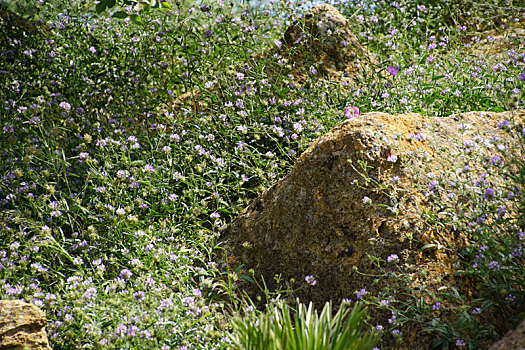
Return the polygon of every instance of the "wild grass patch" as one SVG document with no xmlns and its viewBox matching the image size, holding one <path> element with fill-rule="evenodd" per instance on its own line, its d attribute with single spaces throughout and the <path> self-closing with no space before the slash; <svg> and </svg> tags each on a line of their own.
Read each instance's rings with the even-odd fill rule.
<svg viewBox="0 0 525 350">
<path fill-rule="evenodd" d="M 2 85 L 0 121 L 0 298 L 25 300 L 43 308 L 47 313 L 50 342 L 57 349 L 80 347 L 100 348 L 205 349 L 228 348 L 232 317 L 248 308 L 230 284 L 224 284 L 221 276 L 231 274 L 225 266 L 216 266 L 211 259 L 215 238 L 248 203 L 283 176 L 308 144 L 345 118 L 346 107 L 357 106 L 362 113 L 374 110 L 392 113 L 413 112 L 443 116 L 454 112 L 473 110 L 499 111 L 524 107 L 525 56 L 518 50 L 509 50 L 495 60 L 468 53 L 481 37 L 474 26 L 469 26 L 450 9 L 444 19 L 437 4 L 423 6 L 411 1 L 360 7 L 353 3 L 340 4 L 340 9 L 350 17 L 354 30 L 378 59 L 374 75 L 342 89 L 312 73 L 307 88 L 294 83 L 289 64 L 280 57 L 269 57 L 253 62 L 251 55 L 274 45 L 296 13 L 292 6 L 277 3 L 265 9 L 218 1 L 206 3 L 172 3 L 159 9 L 137 6 L 111 8 L 97 16 L 95 7 L 75 1 L 14 9 L 26 17 L 38 14 L 40 20 L 31 24 L 6 12 L 0 23 L 0 81 Z M 490 194 L 487 187 L 464 195 L 481 205 L 457 218 L 472 244 L 463 249 L 456 273 L 482 283 L 483 289 L 473 298 L 447 291 L 433 297 L 459 322 L 455 325 L 426 317 L 436 313 L 429 304 L 415 309 L 411 319 L 419 318 L 442 337 L 441 345 L 476 345 L 476 331 L 487 339 L 499 336 L 521 316 L 514 314 L 489 322 L 482 315 L 497 308 L 523 304 L 523 270 L 519 263 L 523 246 L 523 197 L 522 154 L 510 150 L 492 165 L 501 171 L 505 184 Z M 511 7 L 506 25 L 521 25 L 524 11 Z M 282 75 L 267 74 L 269 65 Z M 499 213 L 512 204 L 517 210 Z M 480 219 L 495 225 L 479 224 Z"/>
</svg>

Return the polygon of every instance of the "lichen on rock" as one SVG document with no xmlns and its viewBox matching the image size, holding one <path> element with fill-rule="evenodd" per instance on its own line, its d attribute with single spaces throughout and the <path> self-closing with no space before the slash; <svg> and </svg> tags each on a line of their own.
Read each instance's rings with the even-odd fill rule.
<svg viewBox="0 0 525 350">
<path fill-rule="evenodd" d="M 51 350 L 45 330 L 46 322 L 47 324 L 45 313 L 34 305 L 18 300 L 0 300 L 0 349 L 19 350 Z"/>
</svg>

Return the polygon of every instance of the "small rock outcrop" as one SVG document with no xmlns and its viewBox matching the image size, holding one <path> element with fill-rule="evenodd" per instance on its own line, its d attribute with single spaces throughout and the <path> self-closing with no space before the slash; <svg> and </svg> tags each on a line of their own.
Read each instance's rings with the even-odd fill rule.
<svg viewBox="0 0 525 350">
<path fill-rule="evenodd" d="M 488 350 L 525 350 L 525 320 L 520 323 L 516 329 L 510 331 L 500 340 L 492 345 Z"/>
<path fill-rule="evenodd" d="M 277 45 L 268 50 L 254 54 L 247 62 L 248 66 L 258 65 L 260 61 L 265 61 L 264 68 L 267 75 L 281 77 L 283 70 L 283 66 L 290 67 L 294 86 L 302 86 L 307 80 L 309 75 L 315 76 L 316 80 L 336 82 L 344 86 L 352 84 L 374 74 L 375 56 L 368 51 L 359 41 L 357 37 L 352 31 L 348 21 L 336 8 L 328 4 L 319 4 L 305 12 L 303 17 L 292 23 L 287 29 Z M 177 97 L 173 106 L 184 106 L 189 107 L 193 110 L 200 110 L 204 107 L 199 99 L 201 93 L 200 89 L 195 89 Z M 215 92 L 220 96 L 222 90 L 214 87 Z M 269 60 L 273 64 L 266 64 Z"/>
<path fill-rule="evenodd" d="M 34 305 L 18 300 L 0 300 L 0 350 L 51 350 L 45 330 L 47 321 L 44 312 Z"/>
<path fill-rule="evenodd" d="M 305 13 L 304 17 L 291 25 L 284 34 L 285 49 L 291 54 L 293 63 L 298 66 L 309 60 L 322 70 L 332 75 L 338 74 L 350 77 L 357 75 L 364 67 L 361 61 L 368 55 L 368 51 L 360 44 L 357 38 L 350 28 L 347 20 L 339 11 L 329 4 L 318 4 Z"/>
<path fill-rule="evenodd" d="M 363 77 L 370 66 L 369 63 L 374 60 L 372 55 L 359 43 L 358 39 L 351 29 L 347 19 L 334 7 L 328 4 L 319 4 L 306 11 L 303 17 L 297 20 L 288 27 L 281 40 L 281 44 L 266 52 L 259 53 L 254 56 L 255 60 L 265 57 L 281 57 L 286 59 L 291 68 L 296 83 L 301 84 L 306 80 L 309 74 L 320 75 L 322 79 L 350 83 Z"/>
<path fill-rule="evenodd" d="M 435 231 L 435 226 L 426 224 L 422 218 L 429 196 L 430 171 L 438 178 L 460 164 L 473 169 L 483 169 L 483 157 L 472 157 L 472 147 L 479 153 L 493 158 L 496 148 L 493 143 L 513 142 L 511 138 L 496 125 L 502 120 L 525 120 L 525 111 L 486 113 L 471 112 L 443 118 L 426 117 L 417 114 L 391 115 L 380 113 L 369 113 L 343 122 L 317 140 L 299 157 L 288 175 L 265 192 L 241 213 L 220 238 L 231 270 L 244 264 L 244 273 L 253 268 L 255 278 L 261 283 L 263 279 L 270 290 L 279 288 L 274 277 L 280 274 L 281 288 L 304 286 L 293 294 L 305 302 L 313 301 L 318 307 L 330 299 L 336 303 L 346 298 L 356 298 L 355 292 L 363 289 L 375 295 L 386 284 L 377 285 L 374 279 L 383 274 L 366 254 L 374 254 L 385 261 L 395 253 L 399 259 L 398 267 L 411 277 L 412 289 L 424 284 L 428 289 L 445 283 L 454 284 L 452 264 L 456 258 L 443 249 L 421 249 L 424 245 L 431 244 L 446 246 L 448 241 L 461 245 L 464 240 L 461 232 Z M 241 287 L 253 296 L 261 292 L 254 284 L 246 283 Z M 311 274 L 318 283 L 314 286 L 305 286 L 305 278 Z M 419 341 L 425 341 L 420 337 L 414 337 Z"/>
</svg>

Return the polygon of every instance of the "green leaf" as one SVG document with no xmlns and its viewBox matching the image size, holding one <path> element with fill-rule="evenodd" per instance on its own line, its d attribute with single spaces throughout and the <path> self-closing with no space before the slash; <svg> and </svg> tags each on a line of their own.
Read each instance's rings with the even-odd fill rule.
<svg viewBox="0 0 525 350">
<path fill-rule="evenodd" d="M 244 275 L 239 275 L 239 279 L 240 278 L 244 279 L 250 282 L 251 283 L 255 283 L 255 282 L 250 276 Z"/>
<path fill-rule="evenodd" d="M 432 244 L 427 244 L 423 246 L 420 250 L 420 252 L 426 250 L 426 249 L 435 248 L 436 246 L 436 244 L 430 243 Z"/>
<path fill-rule="evenodd" d="M 112 17 L 117 18 L 123 19 L 128 17 L 128 14 L 124 11 L 118 11 L 114 13 L 113 13 Z"/>
<path fill-rule="evenodd" d="M 116 0 L 106 0 L 107 2 L 107 7 L 110 8 L 114 7 L 116 3 Z"/>
<path fill-rule="evenodd" d="M 379 339 L 377 333 L 373 332 L 363 333 L 365 311 L 357 303 L 350 312 L 346 304 L 342 304 L 337 313 L 332 315 L 332 303 L 327 303 L 319 315 L 310 302 L 308 306 L 297 301 L 297 306 L 296 310 L 291 309 L 286 303 L 279 303 L 269 307 L 265 313 L 260 314 L 256 322 L 250 317 L 233 320 L 234 331 L 231 336 L 233 349 L 274 350 L 286 349 L 291 350 L 317 350 L 321 349 L 344 350 L 371 350 Z"/>
<path fill-rule="evenodd" d="M 106 10 L 107 6 L 107 0 L 101 0 L 98 4 L 97 3 L 95 8 L 97 13 L 98 14 L 99 14 Z"/>
<path fill-rule="evenodd" d="M 237 267 L 234 271 L 235 274 L 239 274 L 242 269 L 244 268 L 244 264 L 241 264 L 241 265 Z"/>
<path fill-rule="evenodd" d="M 171 10 L 172 8 L 170 4 L 166 2 L 162 2 L 160 3 L 162 8 L 164 9 Z"/>
<path fill-rule="evenodd" d="M 133 22 L 137 24 L 141 24 L 143 23 L 141 17 L 138 15 L 134 14 L 130 16 L 130 18 Z"/>
</svg>

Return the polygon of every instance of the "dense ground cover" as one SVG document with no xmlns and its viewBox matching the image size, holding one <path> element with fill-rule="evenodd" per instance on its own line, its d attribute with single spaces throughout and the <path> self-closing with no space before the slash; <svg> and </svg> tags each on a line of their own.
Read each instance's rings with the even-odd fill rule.
<svg viewBox="0 0 525 350">
<path fill-rule="evenodd" d="M 347 2 L 338 7 L 351 21 L 356 33 L 377 57 L 376 73 L 353 86 L 340 87 L 320 78 L 314 66 L 304 87 L 293 83 L 290 66 L 283 57 L 269 57 L 253 62 L 249 56 L 278 44 L 286 26 L 298 13 L 292 4 L 276 3 L 267 9 L 218 2 L 190 4 L 168 3 L 161 9 L 111 7 L 97 16 L 91 4 L 68 2 L 61 7 L 40 9 L 40 21 L 30 24 L 5 13 L 0 24 L 0 80 L 2 87 L 0 154 L 0 299 L 24 299 L 45 309 L 50 340 L 55 348 L 117 348 L 208 349 L 228 347 L 232 316 L 258 314 L 235 288 L 236 272 L 212 262 L 215 238 L 241 209 L 284 174 L 308 144 L 344 118 L 346 107 L 355 106 L 363 112 L 378 110 L 391 113 L 414 112 L 441 116 L 469 110 L 500 111 L 524 107 L 525 56 L 522 45 L 491 58 L 470 54 L 479 40 L 487 39 L 476 30 L 494 27 L 523 27 L 525 12 L 516 7 L 496 5 L 468 14 L 451 3 L 433 2 L 424 6 L 413 1 L 381 3 L 371 7 Z M 475 202 L 486 195 L 497 196 L 498 200 L 459 217 L 465 231 L 488 218 L 498 225 L 480 225 L 458 271 L 486 281 L 491 292 L 473 303 L 469 295 L 461 295 L 459 303 L 438 302 L 448 306 L 447 313 L 458 314 L 458 324 L 428 320 L 429 308 L 411 306 L 409 314 L 393 303 L 392 314 L 429 323 L 429 331 L 441 333 L 439 346 L 477 346 L 498 337 L 508 324 L 497 328 L 490 319 L 475 318 L 487 308 L 504 307 L 511 299 L 519 306 L 507 315 L 515 320 L 523 317 L 523 260 L 524 218 L 523 176 L 509 170 L 507 188 L 495 189 L 491 195 L 465 186 L 456 189 Z M 521 170 L 524 160 L 512 150 L 500 157 Z M 499 208 L 510 201 L 522 209 L 505 217 Z M 523 138 L 523 132 L 512 120 L 501 125 Z M 479 249 L 488 247 L 486 264 L 480 264 Z M 190 103 L 176 102 L 185 93 Z M 513 169 L 495 161 L 501 170 Z M 480 326 L 468 329 L 474 318 Z M 394 323 L 389 331 L 399 335 Z"/>
</svg>

